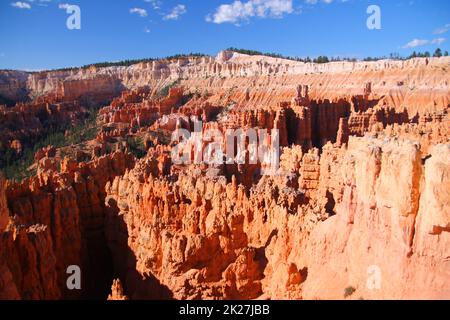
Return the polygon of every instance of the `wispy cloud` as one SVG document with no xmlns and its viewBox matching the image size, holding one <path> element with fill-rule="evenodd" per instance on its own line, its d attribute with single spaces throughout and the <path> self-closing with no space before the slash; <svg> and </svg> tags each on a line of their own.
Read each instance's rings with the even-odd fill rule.
<svg viewBox="0 0 450 320">
<path fill-rule="evenodd" d="M 32 9 L 32 3 L 33 5 L 42 6 L 48 6 L 48 2 L 49 3 L 53 0 L 26 0 L 22 1 L 16 1 L 11 3 L 11 7 L 12 6 L 19 9 L 25 9 L 29 10 Z"/>
<path fill-rule="evenodd" d="M 19 9 L 29 9 L 27 10 L 31 9 L 31 5 L 29 3 L 25 2 L 18 1 L 16 2 L 11 3 L 11 7 L 12 6 Z"/>
<path fill-rule="evenodd" d="M 437 44 L 437 45 L 441 44 L 447 40 L 444 38 L 437 38 L 435 39 L 430 40 L 422 39 L 415 39 L 407 43 L 407 44 L 401 47 L 404 49 L 409 49 L 423 46 L 433 44 Z"/>
<path fill-rule="evenodd" d="M 142 8 L 133 8 L 128 11 L 132 14 L 137 14 L 141 17 L 145 17 L 149 15 L 148 14 L 146 10 Z"/>
<path fill-rule="evenodd" d="M 444 38 L 439 38 L 431 40 L 431 44 L 438 44 L 438 45 L 443 43 L 447 40 Z"/>
<path fill-rule="evenodd" d="M 144 2 L 150 3 L 152 6 L 154 10 L 159 10 L 161 8 L 162 2 L 163 1 L 157 0 L 144 0 Z"/>
<path fill-rule="evenodd" d="M 415 39 L 409 42 L 401 48 L 408 49 L 413 48 L 426 45 L 430 42 L 429 41 L 424 39 Z"/>
<path fill-rule="evenodd" d="M 230 4 L 223 4 L 218 7 L 214 13 L 207 16 L 206 21 L 218 24 L 227 23 L 238 25 L 243 21 L 247 21 L 251 18 L 255 17 L 264 18 L 279 18 L 286 14 L 290 14 L 294 13 L 293 0 L 251 0 L 244 2 L 237 0 Z"/>
<path fill-rule="evenodd" d="M 177 5 L 171 10 L 171 12 L 163 17 L 164 20 L 177 20 L 179 17 L 187 12 L 186 6 L 181 4 Z"/>
<path fill-rule="evenodd" d="M 438 28 L 433 31 L 433 34 L 437 35 L 447 33 L 450 29 L 450 24 L 446 24 L 445 26 Z"/>
<path fill-rule="evenodd" d="M 67 3 L 66 3 L 62 3 L 58 5 L 59 10 L 60 9 L 67 10 L 67 8 L 68 8 L 72 5 Z"/>
<path fill-rule="evenodd" d="M 306 5 L 307 4 L 311 4 L 312 5 L 316 4 L 320 2 L 322 2 L 326 4 L 330 4 L 334 1 L 332 0 L 305 0 Z M 348 0 L 339 0 L 336 2 L 346 2 L 350 0 Z"/>
</svg>

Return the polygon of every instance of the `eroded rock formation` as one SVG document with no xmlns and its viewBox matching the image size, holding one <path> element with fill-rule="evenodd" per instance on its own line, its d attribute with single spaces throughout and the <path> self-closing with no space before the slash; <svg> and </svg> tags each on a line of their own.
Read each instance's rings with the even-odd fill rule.
<svg viewBox="0 0 450 320">
<path fill-rule="evenodd" d="M 117 300 L 136 299 L 343 299 L 350 290 L 352 299 L 393 299 L 450 298 L 450 193 L 450 129 L 448 75 L 442 68 L 449 68 L 449 58 L 350 63 L 344 62 L 319 65 L 223 52 L 216 59 L 205 57 L 153 62 L 130 66 L 30 74 L 25 89 L 46 97 L 0 110 L 2 141 L 19 155 L 31 137 L 42 135 L 43 118 L 48 123 L 76 123 L 90 108 L 85 99 L 112 101 L 98 110 L 98 131 L 93 139 L 75 146 L 39 148 L 34 156 L 36 174 L 22 182 L 0 180 L 0 299 L 63 299 L 92 298 Z M 233 149 L 223 163 L 207 163 L 208 157 L 220 155 L 211 142 L 229 152 L 225 132 L 239 130 L 243 150 Z M 80 266 L 83 276 L 82 290 L 68 290 L 66 269 L 71 265 Z M 266 153 L 255 163 L 248 163 L 255 146 L 247 140 L 252 131 L 269 133 L 256 141 L 266 147 Z M 22 83 L 12 73 L 1 89 L 12 94 Z M 279 138 L 279 166 L 271 167 L 271 151 L 277 148 L 274 138 Z M 171 137 L 183 130 L 191 132 L 183 147 Z M 185 163 L 173 161 L 176 153 L 187 155 Z M 214 131 L 222 137 L 216 140 L 206 134 Z M 243 163 L 225 161 L 243 159 Z"/>
<path fill-rule="evenodd" d="M 14 150 L 20 154 L 22 150 L 23 145 L 30 145 L 48 132 L 53 132 L 60 128 L 61 129 L 69 127 L 81 122 L 87 115 L 86 107 L 81 105 L 79 101 L 63 102 L 59 102 L 51 97 L 45 97 L 32 102 L 24 103 L 19 103 L 12 107 L 0 106 L 0 145 L 7 146 Z"/>
<path fill-rule="evenodd" d="M 104 233 L 105 208 L 104 203 L 106 182 L 124 173 L 126 169 L 133 166 L 133 160 L 130 155 L 118 152 L 96 159 L 89 163 L 77 163 L 68 159 L 63 160 L 60 174 L 53 169 L 42 172 L 37 176 L 19 183 L 10 181 L 1 194 L 7 198 L 9 212 L 2 214 L 2 225 L 5 215 L 12 221 L 8 227 L 2 230 L 2 247 L 1 254 L 12 273 L 12 281 L 16 286 L 19 297 L 23 299 L 46 299 L 100 297 L 106 293 L 101 291 L 102 275 L 108 281 L 109 264 Z M 73 265 L 80 266 L 89 272 L 83 273 L 83 292 L 72 292 L 66 287 L 67 268 Z"/>
</svg>

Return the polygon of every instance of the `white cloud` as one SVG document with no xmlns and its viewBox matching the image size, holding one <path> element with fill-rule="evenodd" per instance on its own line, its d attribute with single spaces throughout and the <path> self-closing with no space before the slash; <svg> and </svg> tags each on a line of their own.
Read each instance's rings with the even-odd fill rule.
<svg viewBox="0 0 450 320">
<path fill-rule="evenodd" d="M 215 13 L 206 17 L 206 21 L 218 24 L 225 23 L 232 23 L 237 25 L 242 21 L 248 20 L 253 17 L 266 18 L 268 17 L 277 18 L 281 17 L 285 14 L 290 14 L 294 12 L 293 4 L 293 0 L 250 0 L 246 2 L 242 2 L 239 0 L 235 0 L 234 3 L 221 5 L 217 8 Z"/>
<path fill-rule="evenodd" d="M 404 49 L 409 49 L 427 45 L 432 44 L 441 44 L 447 40 L 444 38 L 437 38 L 432 40 L 420 39 L 415 39 L 411 41 L 402 47 Z"/>
<path fill-rule="evenodd" d="M 450 24 L 446 24 L 445 26 L 435 29 L 433 33 L 434 34 L 438 35 L 441 34 L 447 33 L 450 29 Z"/>
<path fill-rule="evenodd" d="M 31 5 L 30 4 L 25 2 L 18 1 L 16 2 L 11 3 L 11 7 L 12 6 L 16 8 L 23 9 L 31 9 Z"/>
<path fill-rule="evenodd" d="M 61 3 L 63 4 L 59 4 L 58 7 L 60 9 L 67 10 L 67 8 L 71 6 L 71 4 L 65 3 Z"/>
<path fill-rule="evenodd" d="M 430 42 L 428 40 L 420 39 L 414 39 L 402 47 L 402 48 L 406 49 L 413 48 L 426 45 Z"/>
<path fill-rule="evenodd" d="M 186 6 L 181 4 L 180 4 L 176 6 L 175 6 L 170 13 L 163 17 L 164 20 L 177 20 L 179 17 L 187 12 Z"/>
<path fill-rule="evenodd" d="M 436 38 L 438 39 L 433 39 L 431 42 L 431 44 L 439 44 L 437 45 L 441 44 L 447 40 L 444 38 Z"/>
<path fill-rule="evenodd" d="M 152 5 L 153 9 L 158 10 L 161 8 L 162 2 L 163 1 L 157 0 L 144 0 L 144 2 L 150 3 Z"/>
<path fill-rule="evenodd" d="M 132 8 L 131 10 L 130 8 L 130 13 L 132 14 L 136 13 L 137 14 L 141 17 L 146 17 L 148 14 L 146 10 L 142 8 Z"/>
</svg>

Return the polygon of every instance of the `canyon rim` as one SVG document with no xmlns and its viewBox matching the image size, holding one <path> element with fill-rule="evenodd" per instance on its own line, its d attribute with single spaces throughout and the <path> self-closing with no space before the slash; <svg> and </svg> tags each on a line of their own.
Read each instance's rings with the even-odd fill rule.
<svg viewBox="0 0 450 320">
<path fill-rule="evenodd" d="M 100 105 L 88 128 L 74 134 L 86 137 L 76 143 L 44 146 L 35 153 L 26 178 L 0 179 L 1 265 L 0 297 L 8 299 L 69 299 L 84 298 L 143 299 L 340 299 L 352 291 L 351 297 L 373 299 L 449 298 L 449 206 L 450 202 L 449 83 L 450 58 L 418 58 L 405 61 L 335 62 L 320 65 L 226 51 L 215 57 L 190 57 L 141 63 L 126 67 L 108 67 L 32 73 L 2 71 L 1 95 L 16 101 L 24 91 L 36 99 L 0 109 L 2 144 L 18 155 L 51 129 L 64 127 L 66 141 L 72 139 L 71 127 L 83 122 Z M 236 138 L 248 160 L 250 146 L 246 129 L 266 129 L 278 131 L 280 156 L 278 170 L 273 175 L 261 175 L 265 161 L 209 164 L 201 162 L 171 163 L 171 150 L 180 142 L 170 138 L 179 129 L 192 130 L 196 121 L 203 121 L 202 130 L 243 129 Z M 193 157 L 196 151 L 204 152 L 210 142 L 206 137 L 188 137 L 182 151 Z M 68 266 L 79 265 L 82 275 L 81 291 L 66 288 Z"/>
<path fill-rule="evenodd" d="M 207 50 L 209 54 L 180 54 L 173 56 L 84 65 L 78 62 L 95 57 L 100 61 L 125 53 L 131 56 L 152 53 L 142 36 L 165 37 L 151 43 L 155 47 L 177 51 L 180 43 L 191 48 L 232 40 L 238 43 L 268 42 L 266 47 L 287 51 L 312 46 L 310 37 L 302 33 L 301 46 L 290 32 L 285 38 L 272 32 L 260 40 L 264 27 L 274 28 L 282 20 L 291 24 L 298 15 L 307 20 L 317 10 L 333 6 L 339 18 L 341 6 L 352 6 L 354 1 L 306 1 L 278 0 L 221 1 L 204 15 L 200 26 L 193 22 L 194 5 L 178 3 L 170 9 L 165 2 L 140 0 L 142 7 L 126 8 L 120 33 L 113 24 L 114 41 L 104 35 L 88 46 L 73 47 L 74 54 L 67 53 L 66 38 L 53 36 L 63 44 L 57 49 L 66 52 L 64 68 L 33 71 L 19 65 L 35 67 L 38 60 L 53 65 L 43 54 L 52 51 L 51 58 L 60 63 L 62 57 L 53 46 L 35 44 L 36 58 L 26 60 L 15 39 L 5 38 L 11 48 L 0 47 L 0 300 L 183 300 L 184 313 L 215 315 L 214 307 L 195 304 L 193 300 L 450 300 L 450 58 L 445 50 L 449 24 L 430 32 L 430 37 L 411 41 L 398 50 L 410 50 L 424 45 L 435 51 L 376 58 L 298 58 L 235 48 Z M 99 35 L 100 22 L 90 20 L 88 5 L 57 4 L 61 15 L 72 11 L 70 28 L 63 33 L 72 40 Z M 349 45 L 349 50 L 370 50 L 377 31 L 398 35 L 379 20 L 371 30 L 353 31 L 362 42 Z M 56 6 L 55 2 L 36 0 L 8 4 L 11 14 L 31 15 Z M 327 47 L 320 26 L 311 32 L 319 50 L 339 50 L 340 44 L 331 39 Z M 192 30 L 182 29 L 183 17 L 197 30 L 203 28 L 204 42 L 192 33 L 188 43 L 180 38 Z M 139 20 L 143 35 L 135 36 L 129 29 Z M 374 19 L 381 19 L 383 10 L 373 5 Z M 270 312 L 267 308 L 249 306 L 252 312 Z M 392 38 L 386 37 L 380 47 L 392 46 Z M 252 37 L 243 41 L 235 30 Z M 354 21 L 347 11 L 348 21 L 341 20 L 343 26 Z M 342 41 L 349 42 L 353 34 L 348 32 Z M 325 35 L 335 35 L 328 26 Z"/>
</svg>

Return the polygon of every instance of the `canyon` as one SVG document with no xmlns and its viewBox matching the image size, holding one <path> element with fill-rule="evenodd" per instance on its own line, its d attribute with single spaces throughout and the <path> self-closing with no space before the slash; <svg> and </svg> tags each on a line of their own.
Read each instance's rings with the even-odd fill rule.
<svg viewBox="0 0 450 320">
<path fill-rule="evenodd" d="M 450 61 L 449 57 L 317 64 L 224 51 L 216 57 L 190 57 L 141 63 L 125 67 L 96 67 L 40 72 L 0 71 L 0 95 L 16 104 L 0 106 L 0 152 L 10 155 L 0 166 L 19 163 L 27 153 L 33 153 L 30 165 L 20 167 L 21 178 L 0 175 L 0 299 L 50 300 L 97 299 L 124 300 L 151 299 L 312 299 L 450 299 Z M 244 150 L 231 155 L 249 160 L 253 146 L 247 140 L 251 130 L 259 131 L 275 132 L 279 142 L 279 158 L 275 170 L 267 162 L 267 154 L 256 162 L 208 164 L 194 161 L 198 154 L 215 154 L 206 132 L 236 130 Z M 190 161 L 176 164 L 172 154 L 181 141 L 172 138 L 181 129 L 193 132 L 201 120 L 200 136 L 192 134 L 180 150 Z M 69 290 L 66 285 L 68 266 L 78 265 L 82 272 L 82 290 Z M 63 136 L 66 143 L 36 147 L 38 140 L 51 135 Z M 271 150 L 277 148 L 270 135 L 257 140 Z M 216 145 L 226 150 L 226 138 L 216 139 Z"/>
</svg>

